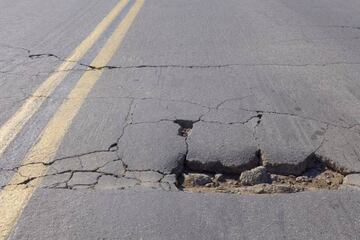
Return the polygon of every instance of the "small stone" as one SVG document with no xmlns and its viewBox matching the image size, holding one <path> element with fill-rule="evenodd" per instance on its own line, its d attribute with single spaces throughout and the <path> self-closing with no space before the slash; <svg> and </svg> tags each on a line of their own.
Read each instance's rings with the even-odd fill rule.
<svg viewBox="0 0 360 240">
<path fill-rule="evenodd" d="M 185 175 L 185 181 L 191 183 L 192 183 L 193 186 L 204 186 L 209 183 L 212 183 L 212 181 L 211 177 L 205 174 L 199 174 L 195 173 L 193 174 L 189 174 Z"/>
<path fill-rule="evenodd" d="M 300 177 L 296 177 L 295 181 L 296 179 L 296 182 L 309 182 L 309 178 L 306 176 L 298 176 Z"/>
<path fill-rule="evenodd" d="M 266 184 L 260 184 L 250 187 L 249 188 L 250 191 L 256 194 L 266 194 L 285 193 L 291 193 L 298 192 L 302 190 L 301 188 L 297 188 L 293 186 L 276 185 Z"/>
<path fill-rule="evenodd" d="M 261 166 L 260 166 L 253 169 L 246 171 L 243 172 L 240 176 L 239 181 L 240 181 L 242 185 L 250 185 L 250 186 L 259 184 L 264 183 L 270 183 L 272 182 L 270 174 L 267 172 L 265 167 Z"/>
<path fill-rule="evenodd" d="M 238 181 L 231 179 L 227 181 L 227 184 L 232 185 L 237 185 L 238 183 Z"/>
<path fill-rule="evenodd" d="M 267 188 L 269 188 L 269 185 L 267 184 L 259 184 L 255 186 L 250 189 L 253 193 L 259 194 L 263 194 L 267 192 Z"/>
<path fill-rule="evenodd" d="M 215 174 L 214 179 L 214 180 L 218 182 L 222 182 L 226 179 L 225 178 L 223 174 Z"/>
<path fill-rule="evenodd" d="M 290 193 L 299 192 L 300 190 L 300 188 L 298 188 L 291 186 L 283 186 L 279 185 L 281 186 L 276 186 L 276 190 L 275 188 L 274 193 Z"/>
</svg>

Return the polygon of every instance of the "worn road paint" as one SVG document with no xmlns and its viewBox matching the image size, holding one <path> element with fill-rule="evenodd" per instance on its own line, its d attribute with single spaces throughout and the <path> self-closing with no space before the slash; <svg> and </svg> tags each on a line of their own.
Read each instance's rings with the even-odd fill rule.
<svg viewBox="0 0 360 240">
<path fill-rule="evenodd" d="M 29 120 L 39 109 L 46 99 L 48 97 L 53 93 L 56 88 L 65 78 L 68 74 L 70 69 L 72 69 L 77 63 L 89 50 L 96 42 L 103 33 L 107 30 L 110 25 L 127 5 L 130 0 L 120 0 L 119 2 L 109 13 L 96 27 L 93 32 L 89 34 L 66 59 L 50 77 L 41 84 L 19 109 L 0 129 L 0 157 L 6 149 Z"/>
<path fill-rule="evenodd" d="M 45 128 L 39 138 L 38 142 L 30 149 L 22 163 L 22 167 L 15 173 L 9 184 L 0 193 L 0 239 L 6 239 L 9 235 L 13 227 L 30 198 L 32 194 L 41 182 L 41 178 L 37 178 L 46 174 L 47 167 L 43 164 L 30 164 L 38 162 L 46 163 L 50 161 L 54 158 L 59 146 L 61 143 L 74 118 L 77 114 L 80 108 L 93 87 L 102 74 L 103 70 L 95 70 L 85 72 L 54 115 Z M 144 0 L 137 0 L 126 16 L 111 36 L 93 61 L 92 65 L 102 66 L 107 64 L 120 46 L 125 35 L 143 4 Z M 34 178 L 31 182 L 31 187 L 25 188 L 24 182 Z"/>
</svg>

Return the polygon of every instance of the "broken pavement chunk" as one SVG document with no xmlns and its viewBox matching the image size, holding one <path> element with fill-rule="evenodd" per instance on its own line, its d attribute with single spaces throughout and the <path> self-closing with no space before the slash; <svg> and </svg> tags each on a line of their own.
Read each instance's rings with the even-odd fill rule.
<svg viewBox="0 0 360 240">
<path fill-rule="evenodd" d="M 274 114 L 267 114 L 262 117 L 262 121 L 256 128 L 256 137 L 260 145 L 261 153 L 263 164 L 269 172 L 284 175 L 299 175 L 307 169 L 308 163 L 314 160 L 314 154 L 313 154 L 323 141 L 323 136 L 326 131 L 326 125 L 312 120 L 307 120 L 291 116 L 287 116 Z"/>
<path fill-rule="evenodd" d="M 323 144 L 316 152 L 316 156 L 329 166 L 334 169 L 341 173 L 345 174 L 357 172 L 360 172 L 360 134 L 353 130 L 349 130 L 342 128 L 330 127 L 325 136 L 325 140 Z"/>
<path fill-rule="evenodd" d="M 188 148 L 186 163 L 187 168 L 194 171 L 204 171 L 218 173 L 235 173 L 239 174 L 243 171 L 255 167 L 260 162 L 257 155 L 258 151 L 258 147 L 253 137 L 252 131 L 242 124 L 223 124 L 213 123 L 199 122 L 194 124 L 191 135 L 187 138 Z"/>
<path fill-rule="evenodd" d="M 106 173 L 107 174 L 111 174 L 116 176 L 120 176 L 124 174 L 125 172 L 125 168 L 121 160 L 116 160 L 108 163 L 104 166 L 99 169 L 98 168 L 98 172 Z"/>
<path fill-rule="evenodd" d="M 116 152 L 108 151 L 110 152 L 96 152 L 89 154 L 84 155 L 79 157 L 80 160 L 83 168 L 83 170 L 92 171 L 97 170 L 97 169 L 102 167 L 111 162 L 118 159 Z"/>
<path fill-rule="evenodd" d="M 292 193 L 299 192 L 304 190 L 302 187 L 290 185 L 286 186 L 282 185 L 277 185 L 263 184 L 259 184 L 252 187 L 249 187 L 248 191 L 257 194 L 265 194 L 284 193 Z"/>
<path fill-rule="evenodd" d="M 267 171 L 265 167 L 261 166 L 260 166 L 253 169 L 246 171 L 242 172 L 239 179 L 241 184 L 247 186 L 245 185 L 250 185 L 250 186 L 263 183 L 271 183 L 271 179 L 270 175 Z"/>
<path fill-rule="evenodd" d="M 165 122 L 137 124 L 131 125 L 125 128 L 124 133 L 119 142 L 119 146 L 118 153 L 123 162 L 127 165 L 129 170 L 145 171 L 148 170 L 158 171 L 164 173 L 172 173 L 181 170 L 186 152 L 186 144 L 184 138 L 178 135 L 179 126 L 173 122 L 163 121 Z"/>
<path fill-rule="evenodd" d="M 62 173 L 60 172 L 71 171 L 82 170 L 82 168 L 81 161 L 79 157 L 73 157 L 71 158 L 66 158 L 57 160 L 53 162 L 54 163 L 50 165 L 51 168 L 49 169 L 47 173 L 49 174 Z"/>
<path fill-rule="evenodd" d="M 215 182 L 221 182 L 225 180 L 224 175 L 222 174 L 215 174 L 214 177 Z"/>
<path fill-rule="evenodd" d="M 62 174 L 57 174 L 45 176 L 42 181 L 41 184 L 42 187 L 46 187 L 50 188 L 53 187 L 57 187 L 63 183 L 65 183 L 70 180 L 71 174 L 72 173 L 64 173 Z M 30 186 L 31 186 L 31 182 L 27 185 Z"/>
<path fill-rule="evenodd" d="M 100 175 L 99 173 L 93 172 L 75 172 L 71 178 L 67 183 L 69 187 L 72 187 L 80 185 L 85 185 L 90 187 L 91 186 L 96 184 Z"/>
</svg>

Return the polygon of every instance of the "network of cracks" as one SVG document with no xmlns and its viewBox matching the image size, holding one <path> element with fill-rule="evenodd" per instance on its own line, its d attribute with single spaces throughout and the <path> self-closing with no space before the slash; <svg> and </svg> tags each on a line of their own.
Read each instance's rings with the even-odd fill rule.
<svg viewBox="0 0 360 240">
<path fill-rule="evenodd" d="M 41 179 L 41 188 L 80 190 L 92 191 L 107 190 L 142 189 L 157 189 L 165 191 L 179 191 L 203 193 L 255 194 L 293 193 L 306 191 L 335 190 L 345 187 L 356 188 L 360 187 L 359 174 L 345 174 L 335 170 L 329 166 L 314 154 L 308 157 L 305 170 L 298 174 L 294 174 L 290 165 L 288 174 L 282 167 L 281 171 L 272 165 L 268 165 L 260 149 L 256 154 L 254 163 L 241 170 L 237 168 L 223 168 L 220 163 L 214 162 L 210 164 L 200 165 L 185 158 L 178 167 L 169 173 L 153 170 L 131 170 L 118 154 L 117 144 L 113 144 L 108 151 L 99 151 L 55 160 L 48 163 L 34 163 L 7 170 L 2 169 L 2 172 L 17 172 L 21 175 L 27 167 L 47 167 L 46 174 L 39 176 L 23 176 L 24 180 L 15 184 L 21 187 L 34 187 L 38 184 L 36 180 Z M 178 135 L 186 139 L 191 135 L 194 122 L 183 120 L 176 120 L 175 123 L 179 125 Z"/>
</svg>

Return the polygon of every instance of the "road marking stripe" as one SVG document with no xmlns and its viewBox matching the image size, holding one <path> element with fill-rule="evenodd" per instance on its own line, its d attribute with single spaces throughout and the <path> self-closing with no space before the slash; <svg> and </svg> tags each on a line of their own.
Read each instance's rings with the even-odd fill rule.
<svg viewBox="0 0 360 240">
<path fill-rule="evenodd" d="M 17 171 L 11 180 L 9 185 L 0 192 L 0 239 L 6 239 L 9 235 L 12 229 L 35 189 L 41 184 L 41 178 L 37 176 L 42 176 L 46 173 L 47 167 L 42 164 L 26 164 L 40 162 L 46 163 L 54 159 L 56 152 L 72 122 L 86 98 L 102 74 L 104 70 L 94 70 L 85 72 L 44 129 L 38 141 L 30 150 L 27 154 L 22 164 L 23 167 Z M 121 42 L 138 13 L 145 0 L 137 0 L 133 6 L 103 47 L 92 63 L 94 65 L 106 65 L 111 59 L 120 46 Z M 35 176 L 35 178 L 31 183 L 31 187 L 26 187 L 23 185 L 15 185 Z"/>
<path fill-rule="evenodd" d="M 19 109 L 0 129 L 0 158 L 6 149 L 29 120 L 39 109 L 49 95 L 50 96 L 56 88 L 65 78 L 69 72 L 68 70 L 76 66 L 77 62 L 82 58 L 95 43 L 126 6 L 130 0 L 120 0 L 119 2 L 109 13 L 96 27 L 92 33 L 80 43 L 80 44 L 69 56 L 64 63 L 62 63 L 54 73 L 38 87 L 32 95 L 34 97 L 29 97 Z"/>
</svg>

